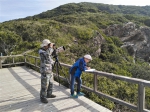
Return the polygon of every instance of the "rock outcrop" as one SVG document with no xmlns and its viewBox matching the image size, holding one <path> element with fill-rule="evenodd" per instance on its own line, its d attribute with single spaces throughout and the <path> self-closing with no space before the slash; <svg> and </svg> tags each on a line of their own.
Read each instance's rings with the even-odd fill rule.
<svg viewBox="0 0 150 112">
<path fill-rule="evenodd" d="M 116 36 L 120 38 L 124 43 L 125 44 L 120 47 L 125 47 L 129 50 L 128 51 L 132 56 L 140 58 L 146 60 L 144 61 L 149 61 L 150 53 L 150 28 L 145 26 L 144 26 L 137 28 L 135 24 L 131 22 L 129 22 L 123 25 L 112 25 L 107 28 L 106 27 L 105 33 L 106 35 L 111 37 L 112 36 Z"/>
<path fill-rule="evenodd" d="M 105 41 L 104 37 L 98 32 L 96 32 L 96 35 L 93 39 L 93 46 L 96 46 L 98 48 L 95 53 L 94 55 L 97 57 L 100 56 L 101 51 L 101 47 L 102 43 L 106 42 Z"/>
</svg>

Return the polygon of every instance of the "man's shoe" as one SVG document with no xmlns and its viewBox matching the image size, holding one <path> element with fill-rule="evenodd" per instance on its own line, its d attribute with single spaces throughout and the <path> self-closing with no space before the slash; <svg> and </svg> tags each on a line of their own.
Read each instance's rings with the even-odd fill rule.
<svg viewBox="0 0 150 112">
<path fill-rule="evenodd" d="M 77 93 L 78 96 L 84 96 L 85 94 L 81 92 Z"/>
<path fill-rule="evenodd" d="M 44 103 L 48 103 L 48 100 L 45 98 L 41 98 L 41 102 Z"/>
<path fill-rule="evenodd" d="M 74 95 L 69 96 L 72 98 L 78 98 L 78 96 L 73 94 Z"/>
<path fill-rule="evenodd" d="M 47 95 L 47 98 L 55 98 L 57 96 L 52 94 L 51 95 Z"/>
</svg>

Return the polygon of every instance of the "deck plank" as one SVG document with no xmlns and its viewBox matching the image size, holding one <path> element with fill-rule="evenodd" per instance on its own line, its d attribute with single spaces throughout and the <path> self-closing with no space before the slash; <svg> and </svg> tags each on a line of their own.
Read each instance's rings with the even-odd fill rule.
<svg viewBox="0 0 150 112">
<path fill-rule="evenodd" d="M 70 90 L 67 88 L 61 85 L 54 81 L 54 86 L 53 93 L 58 97 L 54 98 L 48 99 L 49 103 L 45 104 L 41 103 L 40 100 L 39 96 L 40 88 L 40 73 L 37 72 L 24 66 L 22 67 L 21 67 L 4 68 L 0 70 L 0 112 L 49 112 L 98 112 L 112 112 L 112 111 L 100 105 L 99 105 L 83 96 L 81 96 L 77 99 L 70 98 Z"/>
</svg>

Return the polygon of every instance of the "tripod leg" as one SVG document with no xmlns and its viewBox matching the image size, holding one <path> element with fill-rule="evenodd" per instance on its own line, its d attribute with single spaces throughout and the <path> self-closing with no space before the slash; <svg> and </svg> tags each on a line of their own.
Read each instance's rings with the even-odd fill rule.
<svg viewBox="0 0 150 112">
<path fill-rule="evenodd" d="M 59 73 L 59 69 L 58 62 L 56 60 L 53 66 L 53 70 L 54 69 L 56 65 L 56 73 L 59 84 L 60 87 L 60 82 Z"/>
<path fill-rule="evenodd" d="M 60 85 L 60 80 L 59 73 L 59 69 L 58 62 L 56 62 L 56 72 L 58 76 L 58 77 L 59 87 Z"/>
</svg>

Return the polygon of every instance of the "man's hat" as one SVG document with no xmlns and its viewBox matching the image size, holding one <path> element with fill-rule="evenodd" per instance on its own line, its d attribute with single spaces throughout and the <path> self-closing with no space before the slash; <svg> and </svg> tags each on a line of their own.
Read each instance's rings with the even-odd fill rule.
<svg viewBox="0 0 150 112">
<path fill-rule="evenodd" d="M 46 39 L 45 38 L 42 42 L 41 47 L 47 46 L 47 45 L 51 43 L 50 40 Z"/>
<path fill-rule="evenodd" d="M 92 59 L 91 55 L 88 55 L 88 54 L 83 57 L 90 60 L 92 60 Z"/>
</svg>

